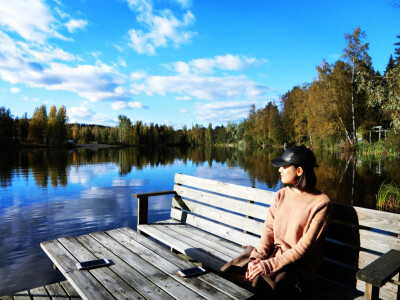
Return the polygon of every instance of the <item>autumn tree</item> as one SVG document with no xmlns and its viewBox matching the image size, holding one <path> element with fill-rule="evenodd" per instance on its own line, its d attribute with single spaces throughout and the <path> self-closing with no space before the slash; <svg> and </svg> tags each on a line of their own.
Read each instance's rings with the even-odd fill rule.
<svg viewBox="0 0 400 300">
<path fill-rule="evenodd" d="M 118 128 L 119 126 L 119 142 L 122 143 L 128 144 L 130 143 L 131 135 L 131 128 L 132 124 L 130 119 L 127 117 L 123 115 L 119 115 L 118 117 L 119 123 Z"/>
<path fill-rule="evenodd" d="M 344 50 L 343 57 L 349 65 L 351 69 L 351 104 L 352 126 L 352 131 L 353 141 L 357 143 L 356 128 L 356 102 L 355 95 L 357 92 L 357 73 L 363 68 L 367 67 L 371 68 L 371 59 L 368 53 L 369 47 L 369 43 L 362 43 L 366 37 L 365 31 L 361 31 L 360 26 L 356 27 L 351 34 L 345 34 L 345 38 L 347 45 Z"/>
<path fill-rule="evenodd" d="M 43 144 L 46 143 L 47 117 L 48 119 L 46 107 L 47 106 L 43 105 L 38 108 L 36 108 L 32 117 L 30 121 L 29 128 L 29 133 L 28 135 L 30 140 L 31 140 L 35 143 L 39 143 Z"/>
<path fill-rule="evenodd" d="M 13 125 L 14 121 L 10 111 L 10 109 L 6 109 L 5 107 L 0 107 L 0 145 L 7 145 L 12 143 L 13 137 Z"/>
</svg>

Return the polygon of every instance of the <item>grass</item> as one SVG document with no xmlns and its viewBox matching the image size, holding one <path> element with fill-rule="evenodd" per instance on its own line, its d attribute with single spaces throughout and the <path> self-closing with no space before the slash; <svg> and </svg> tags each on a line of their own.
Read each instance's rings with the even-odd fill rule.
<svg viewBox="0 0 400 300">
<path fill-rule="evenodd" d="M 396 186 L 393 182 L 388 184 L 387 185 L 384 181 L 380 187 L 376 196 L 377 198 L 377 206 L 379 209 L 383 209 L 383 210 L 396 212 L 400 211 L 400 188 Z"/>
</svg>

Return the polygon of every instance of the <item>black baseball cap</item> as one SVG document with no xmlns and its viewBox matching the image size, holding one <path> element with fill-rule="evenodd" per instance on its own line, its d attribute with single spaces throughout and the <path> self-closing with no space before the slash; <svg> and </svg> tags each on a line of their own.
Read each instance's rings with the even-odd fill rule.
<svg viewBox="0 0 400 300">
<path fill-rule="evenodd" d="M 303 145 L 299 146 L 295 146 L 288 148 L 280 158 L 276 158 L 271 160 L 272 165 L 276 167 L 281 167 L 286 166 L 292 164 L 304 167 L 319 167 L 316 163 L 316 159 L 311 149 L 308 148 Z"/>
</svg>

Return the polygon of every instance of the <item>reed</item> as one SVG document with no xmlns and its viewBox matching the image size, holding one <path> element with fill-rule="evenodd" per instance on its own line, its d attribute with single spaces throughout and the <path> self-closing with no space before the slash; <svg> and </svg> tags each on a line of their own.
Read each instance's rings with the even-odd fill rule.
<svg viewBox="0 0 400 300">
<path fill-rule="evenodd" d="M 377 200 L 377 204 L 376 204 L 379 209 L 382 209 L 388 211 L 394 211 L 396 212 L 400 210 L 400 188 L 396 186 L 393 182 L 389 183 L 387 183 L 383 182 L 379 189 L 377 194 L 376 196 Z"/>
</svg>

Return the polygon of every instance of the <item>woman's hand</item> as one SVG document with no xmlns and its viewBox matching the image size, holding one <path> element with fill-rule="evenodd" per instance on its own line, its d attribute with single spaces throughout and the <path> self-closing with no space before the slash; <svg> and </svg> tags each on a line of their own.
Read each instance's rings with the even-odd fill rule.
<svg viewBox="0 0 400 300">
<path fill-rule="evenodd" d="M 260 260 L 257 259 L 250 262 L 249 262 L 247 270 L 245 276 L 246 279 L 251 281 L 252 280 L 257 277 L 257 276 L 265 273 L 265 269 L 263 264 L 262 264 Z"/>
</svg>

